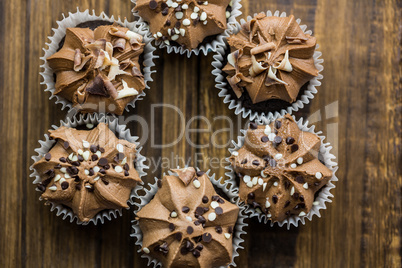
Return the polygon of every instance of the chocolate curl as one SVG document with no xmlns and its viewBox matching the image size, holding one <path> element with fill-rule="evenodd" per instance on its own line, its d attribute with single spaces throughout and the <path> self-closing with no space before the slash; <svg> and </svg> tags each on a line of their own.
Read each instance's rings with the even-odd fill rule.
<svg viewBox="0 0 402 268">
<path fill-rule="evenodd" d="M 123 70 L 127 69 L 128 68 L 132 68 L 130 67 L 134 66 L 134 64 L 130 59 L 126 59 L 126 60 L 120 62 L 120 69 Z"/>
<path fill-rule="evenodd" d="M 102 74 L 101 75 L 102 79 L 104 83 L 106 89 L 110 96 L 114 99 L 116 99 L 118 95 L 117 91 L 113 84 L 112 83 L 107 77 Z"/>
<path fill-rule="evenodd" d="M 102 67 L 103 64 L 106 56 L 105 53 L 105 51 L 104 50 L 100 50 L 99 54 L 96 61 L 94 68 L 97 69 L 101 67 Z"/>
<path fill-rule="evenodd" d="M 106 48 L 106 40 L 104 39 L 100 39 L 90 44 L 85 45 L 85 49 L 86 48 L 90 50 L 97 56 L 100 50 L 105 50 Z"/>
<path fill-rule="evenodd" d="M 251 55 L 255 55 L 261 53 L 272 50 L 274 47 L 275 49 L 275 44 L 272 42 L 267 43 L 262 45 L 257 46 L 250 50 Z"/>
<path fill-rule="evenodd" d="M 113 36 L 115 36 L 121 38 L 128 39 L 128 38 L 125 32 L 122 31 L 115 27 L 113 27 L 109 30 L 109 34 Z"/>
<path fill-rule="evenodd" d="M 292 37 L 286 36 L 286 39 L 287 43 L 292 44 L 302 44 L 300 43 L 304 42 L 308 40 L 308 38 L 302 37 Z"/>
<path fill-rule="evenodd" d="M 138 77 L 142 78 L 144 77 L 140 70 L 135 66 L 133 66 L 131 72 L 134 77 Z"/>
<path fill-rule="evenodd" d="M 143 45 L 139 40 L 135 39 L 130 39 L 130 44 L 133 50 L 139 50 L 142 46 Z"/>
<path fill-rule="evenodd" d="M 76 72 L 78 72 L 82 70 L 82 69 L 89 60 L 92 59 L 92 56 L 90 55 L 83 57 L 83 55 L 79 49 L 76 49 L 75 52 L 74 61 L 74 65 L 73 70 Z"/>
<path fill-rule="evenodd" d="M 117 51 L 123 52 L 125 50 L 126 44 L 126 39 L 122 38 L 118 38 L 120 39 L 115 40 L 113 47 L 113 48 L 119 50 Z"/>
<path fill-rule="evenodd" d="M 133 50 L 137 50 L 141 48 L 143 44 L 142 41 L 143 41 L 143 37 L 141 35 L 131 31 L 127 31 L 126 35 L 127 35 L 130 41 L 131 46 Z"/>
<path fill-rule="evenodd" d="M 77 102 L 80 104 L 84 103 L 86 94 L 85 93 L 85 89 L 87 85 L 87 83 L 82 84 L 77 90 L 76 93 Z"/>
<path fill-rule="evenodd" d="M 254 77 L 258 75 L 267 69 L 268 69 L 268 67 L 267 63 L 262 64 L 257 61 L 254 55 L 252 55 L 251 58 L 252 62 L 252 66 L 250 67 L 249 72 L 252 77 Z"/>
<path fill-rule="evenodd" d="M 105 50 L 108 54 L 110 58 L 110 60 L 113 56 L 113 47 L 112 43 L 108 42 L 107 41 L 105 48 Z"/>
</svg>

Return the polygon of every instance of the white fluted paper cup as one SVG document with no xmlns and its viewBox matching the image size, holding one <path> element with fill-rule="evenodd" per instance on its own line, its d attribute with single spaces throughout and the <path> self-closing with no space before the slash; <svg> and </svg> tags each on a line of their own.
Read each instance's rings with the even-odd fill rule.
<svg viewBox="0 0 402 268">
<path fill-rule="evenodd" d="M 145 163 L 146 159 L 140 152 L 142 148 L 138 142 L 139 137 L 135 136 L 131 136 L 129 129 L 126 129 L 126 126 L 118 124 L 118 119 L 114 117 L 95 114 L 87 114 L 83 115 L 79 115 L 68 118 L 64 121 L 60 121 L 60 126 L 53 125 L 52 129 L 57 129 L 62 126 L 73 128 L 84 125 L 90 124 L 94 125 L 102 122 L 106 123 L 111 131 L 117 135 L 115 136 L 135 144 L 137 150 L 136 155 L 135 166 L 140 178 L 144 177 L 147 174 L 145 170 L 150 168 Z M 50 211 L 56 211 L 56 216 L 61 216 L 64 220 L 68 219 L 72 224 L 75 220 L 78 225 L 85 225 L 92 223 L 95 225 L 99 223 L 102 224 L 107 220 L 112 220 L 112 219 L 122 215 L 122 209 L 113 209 L 102 211 L 95 215 L 92 219 L 87 222 L 81 221 L 74 213 L 72 209 L 62 205 L 52 202 L 48 202 L 50 205 Z M 49 134 L 44 134 L 45 140 L 39 140 L 40 148 L 35 149 L 36 155 L 31 157 L 35 163 L 44 157 L 45 154 L 49 152 L 56 142 L 56 141 L 52 139 L 51 140 Z M 142 187 L 143 182 L 137 183 L 136 187 L 132 190 L 129 198 L 126 202 L 130 205 L 134 205 L 134 199 L 138 197 L 138 192 Z M 39 173 L 34 169 L 33 164 L 30 168 L 31 172 L 30 177 L 34 178 L 33 184 L 39 184 L 42 180 Z M 41 196 L 38 200 L 42 200 Z"/>
<path fill-rule="evenodd" d="M 331 170 L 332 176 L 326 185 L 322 187 L 318 195 L 315 199 L 311 210 L 304 216 L 293 216 L 280 222 L 272 222 L 264 213 L 259 213 L 251 206 L 242 201 L 239 202 L 245 205 L 247 214 L 251 217 L 257 217 L 259 222 L 267 224 L 269 222 L 272 228 L 276 223 L 281 227 L 285 225 L 289 230 L 292 225 L 298 227 L 299 222 L 304 225 L 307 220 L 311 221 L 314 215 L 321 217 L 320 210 L 326 210 L 326 203 L 331 203 L 333 196 L 330 192 L 335 187 L 335 183 L 338 179 L 335 174 L 338 168 L 337 162 L 332 161 L 336 158 L 330 151 L 333 147 L 328 143 L 324 143 L 325 136 L 323 136 L 321 131 L 315 131 L 315 125 L 308 126 L 309 122 L 307 120 L 303 123 L 303 118 L 301 118 L 296 122 L 300 130 L 312 133 L 318 136 L 322 142 L 319 151 L 319 157 L 325 164 L 325 166 Z M 228 177 L 227 182 L 234 186 L 235 192 L 237 196 L 231 201 L 238 201 L 239 197 L 239 185 L 237 184 L 235 171 L 230 163 L 229 157 L 225 159 L 229 164 L 224 168 L 229 171 L 224 174 Z M 247 130 L 239 130 L 243 134 L 237 137 L 237 142 L 233 140 L 232 143 L 235 147 L 229 148 L 229 152 L 238 151 L 244 144 Z M 274 119 L 271 120 L 267 119 L 262 119 L 256 123 L 260 125 L 269 125 Z"/>
<path fill-rule="evenodd" d="M 233 248 L 232 261 L 228 266 L 236 267 L 235 258 L 239 256 L 238 250 L 245 248 L 240 244 L 244 242 L 244 240 L 241 236 L 247 233 L 244 229 L 248 224 L 244 221 L 247 217 L 245 213 L 245 207 L 237 201 L 232 201 L 236 199 L 237 195 L 234 186 L 225 181 L 224 178 L 215 179 L 215 174 L 211 174 L 210 170 L 204 173 L 208 176 L 213 185 L 215 190 L 222 191 L 226 200 L 233 203 L 239 207 L 239 212 L 238 217 L 233 234 Z M 133 220 L 133 226 L 132 224 L 133 231 L 130 236 L 135 238 L 135 244 L 141 248 L 136 252 L 141 253 L 141 258 L 146 258 L 148 262 L 148 266 L 158 267 L 162 267 L 162 263 L 156 259 L 146 254 L 141 250 L 142 248 L 143 234 L 138 224 L 138 220 Z M 154 184 L 149 184 L 148 188 L 144 186 L 142 190 L 143 194 L 138 197 L 139 203 L 134 203 L 137 208 L 134 212 L 136 214 L 146 205 L 151 201 L 158 191 L 158 183 L 157 185 L 158 178 L 154 177 Z M 168 170 L 168 175 L 173 175 L 174 173 Z M 196 171 L 200 171 L 198 167 Z M 165 172 L 163 176 L 167 175 Z"/>
<path fill-rule="evenodd" d="M 44 63 L 40 66 L 42 70 L 40 74 L 44 80 L 40 83 L 45 86 L 45 91 L 50 92 L 49 100 L 56 98 L 55 104 L 62 104 L 61 110 L 67 109 L 69 113 L 77 110 L 73 108 L 72 103 L 64 98 L 54 94 L 55 90 L 54 72 L 53 71 L 48 64 L 47 58 L 54 54 L 58 51 L 60 42 L 65 38 L 67 28 L 73 28 L 82 23 L 93 21 L 103 21 L 111 23 L 115 22 L 128 29 L 143 36 L 143 42 L 145 43 L 141 65 L 141 70 L 144 76 L 145 88 L 135 99 L 126 105 L 125 110 L 129 112 L 129 107 L 135 108 L 136 101 L 143 99 L 146 94 L 145 89 L 149 89 L 149 83 L 153 81 L 151 74 L 157 71 L 152 69 L 155 65 L 154 60 L 159 57 L 153 53 L 157 49 L 151 44 L 152 39 L 151 35 L 142 23 L 132 22 L 128 22 L 127 19 L 122 20 L 119 16 L 116 20 L 113 16 L 109 17 L 103 11 L 98 17 L 93 9 L 92 15 L 88 9 L 82 12 L 77 7 L 77 12 L 73 13 L 69 12 L 67 18 L 63 13 L 63 18 L 61 21 L 57 21 L 58 27 L 51 30 L 55 33 L 48 38 L 50 42 L 46 44 L 47 48 L 44 48 L 44 55 L 40 58 Z"/>
<path fill-rule="evenodd" d="M 164 42 L 160 40 L 155 40 L 155 44 L 161 49 L 166 48 L 168 53 L 172 53 L 181 54 L 181 55 L 186 54 L 189 59 L 193 53 L 197 56 L 201 53 L 206 56 L 209 52 L 213 52 L 217 51 L 218 47 L 224 45 L 224 41 L 229 35 L 233 31 L 232 27 L 233 28 L 237 22 L 235 18 L 239 16 L 243 13 L 240 10 L 242 6 L 240 2 L 242 0 L 232 0 L 230 4 L 232 8 L 230 15 L 227 19 L 227 29 L 222 33 L 216 36 L 216 37 L 211 43 L 206 43 L 202 42 L 197 48 L 190 50 L 186 48 L 179 46 L 172 45 L 168 45 Z M 138 12 L 133 9 L 133 13 L 135 17 L 138 21 L 142 23 L 149 29 L 148 23 L 138 14 Z M 135 5 L 137 0 L 131 0 Z"/>
<path fill-rule="evenodd" d="M 225 43 L 218 48 L 216 53 L 213 57 L 214 59 L 212 63 L 213 69 L 212 73 L 215 77 L 216 88 L 219 90 L 218 96 L 223 98 L 223 102 L 228 105 L 229 109 L 234 109 L 234 113 L 237 115 L 241 114 L 244 119 L 257 120 L 264 118 L 274 119 L 283 116 L 287 113 L 291 114 L 301 109 L 312 100 L 317 92 L 317 87 L 321 85 L 321 81 L 323 78 L 322 72 L 324 68 L 322 64 L 325 61 L 321 58 L 322 54 L 319 50 L 318 52 L 319 45 L 317 44 L 313 55 L 315 67 L 316 67 L 319 73 L 316 77 L 312 78 L 308 83 L 307 87 L 303 93 L 298 97 L 296 101 L 292 103 L 287 107 L 278 111 L 263 112 L 259 112 L 243 107 L 242 102 L 234 97 L 234 94 L 231 94 L 232 89 L 226 79 L 227 75 L 222 71 L 227 61 L 227 53 L 229 50 L 229 45 Z M 251 20 L 254 17 L 248 16 L 246 21 L 243 19 L 238 23 L 231 27 L 230 35 L 236 34 L 241 30 L 241 25 Z M 286 13 L 277 11 L 273 13 L 271 11 L 267 11 L 266 16 L 287 17 Z M 297 22 L 305 34 L 312 35 L 312 31 L 307 29 L 307 25 L 300 25 L 301 20 L 297 18 Z M 258 15 L 257 12 L 254 16 Z"/>
</svg>

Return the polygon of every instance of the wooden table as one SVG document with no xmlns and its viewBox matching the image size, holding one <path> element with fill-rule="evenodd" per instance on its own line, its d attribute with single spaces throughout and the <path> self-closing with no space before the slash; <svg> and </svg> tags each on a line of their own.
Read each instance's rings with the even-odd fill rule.
<svg viewBox="0 0 402 268">
<path fill-rule="evenodd" d="M 402 251 L 401 180 L 401 100 L 400 51 L 402 28 L 400 11 L 402 3 L 395 0 L 289 0 L 283 1 L 243 0 L 243 16 L 266 10 L 281 10 L 300 18 L 314 32 L 325 60 L 324 79 L 317 95 L 310 105 L 295 116 L 310 117 L 334 145 L 340 168 L 337 173 L 339 180 L 333 193 L 336 197 L 322 216 L 298 228 L 271 228 L 250 219 L 244 250 L 236 261 L 240 267 L 400 267 Z M 41 202 L 30 177 L 31 156 L 43 135 L 53 124 L 58 125 L 65 115 L 40 85 L 40 57 L 47 37 L 63 13 L 74 12 L 77 7 L 133 19 L 131 12 L 132 5 L 129 0 L 83 0 L 79 1 L 51 0 L 0 0 L 0 115 L 1 178 L 0 183 L 0 267 L 146 267 L 146 262 L 140 258 L 130 236 L 133 213 L 125 210 L 123 216 L 101 226 L 79 226 L 64 221 Z M 228 155 L 227 146 L 220 148 L 210 146 L 212 133 L 230 125 L 226 120 L 211 120 L 220 114 L 235 121 L 232 133 L 223 132 L 216 136 L 218 144 L 224 144 L 235 138 L 247 122 L 234 115 L 217 95 L 211 70 L 212 55 L 188 58 L 176 55 L 169 55 L 164 51 L 157 51 L 161 58 L 156 61 L 157 72 L 144 100 L 137 103 L 137 107 L 124 116 L 136 114 L 151 122 L 151 104 L 167 103 L 179 108 L 190 128 L 207 128 L 206 122 L 201 119 L 191 122 L 192 116 L 204 116 L 211 121 L 211 131 L 190 134 L 191 140 L 207 146 L 195 150 L 184 137 L 174 146 L 159 149 L 152 145 L 152 139 L 158 144 L 167 144 L 177 138 L 183 129 L 176 113 L 155 108 L 155 130 L 145 143 L 143 153 L 152 158 L 179 156 L 194 162 L 194 155 L 202 156 L 196 164 L 203 169 L 207 169 L 212 158 L 222 159 Z M 168 170 L 166 166 L 148 162 L 151 166 L 146 182 Z M 131 120 L 128 125 L 134 135 L 142 136 L 143 130 L 138 123 Z M 216 166 L 211 170 L 224 177 L 224 169 Z"/>
</svg>

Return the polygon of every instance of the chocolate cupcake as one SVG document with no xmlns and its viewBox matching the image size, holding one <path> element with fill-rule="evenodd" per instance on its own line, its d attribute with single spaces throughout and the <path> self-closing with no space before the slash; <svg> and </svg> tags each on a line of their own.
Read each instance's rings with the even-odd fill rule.
<svg viewBox="0 0 402 268">
<path fill-rule="evenodd" d="M 309 94 L 316 92 L 314 86 L 319 84 L 319 71 L 323 70 L 318 58 L 321 54 L 316 51 L 317 46 L 315 37 L 311 36 L 311 31 L 305 32 L 293 16 L 272 16 L 260 13 L 247 21 L 243 21 L 227 39 L 228 46 L 220 49 L 220 57 L 216 56 L 213 64 L 216 68 L 213 73 L 217 76 L 217 87 L 221 89 L 220 96 L 225 96 L 225 103 L 230 101 L 232 109 L 237 102 L 236 113 L 243 112 L 243 117 L 250 116 L 252 120 L 259 116 L 271 116 L 277 112 L 284 114 L 303 107 L 313 95 Z"/>
<path fill-rule="evenodd" d="M 146 36 L 147 32 L 142 30 L 140 26 L 132 23 L 117 21 L 107 18 L 103 13 L 101 17 L 91 16 L 85 12 L 77 12 L 60 22 L 54 36 L 50 38 L 52 42 L 45 52 L 44 63 L 45 72 L 41 73 L 47 86 L 47 91 L 51 91 L 64 105 L 84 113 L 91 112 L 103 112 L 121 115 L 128 105 L 134 106 L 135 100 L 143 96 L 147 81 L 150 81 L 150 67 L 153 66 L 152 59 L 152 54 L 154 50 L 150 44 L 150 38 Z"/>
<path fill-rule="evenodd" d="M 241 14 L 239 0 L 204 1 L 186 0 L 177 1 L 175 0 L 132 0 L 135 4 L 134 15 L 148 24 L 151 32 L 156 40 L 156 44 L 162 47 L 168 47 L 169 54 L 173 50 L 183 55 L 186 51 L 189 56 L 193 51 L 196 55 L 202 50 L 206 56 L 208 50 L 215 50 L 217 45 L 222 43 L 222 37 L 227 35 L 228 24 L 232 25 L 235 21 L 235 17 Z"/>
<path fill-rule="evenodd" d="M 252 214 L 260 219 L 265 218 L 265 222 L 270 219 L 272 223 L 278 222 L 281 226 L 286 223 L 295 225 L 306 216 L 310 219 L 323 206 L 323 202 L 332 196 L 328 191 L 335 186 L 331 182 L 337 180 L 334 174 L 336 170 L 336 164 L 331 159 L 335 157 L 330 154 L 328 144 L 322 145 L 322 139 L 312 131 L 313 128 L 302 130 L 307 127 L 300 120 L 297 124 L 289 114 L 268 124 L 260 125 L 252 122 L 244 137 L 239 137 L 239 142 L 231 152 L 231 156 L 228 160 L 232 166 L 228 168 L 232 171 L 227 174 L 239 188 L 239 196 L 241 201 L 247 204 Z"/>
<path fill-rule="evenodd" d="M 137 233 L 132 236 L 137 237 L 141 249 L 155 266 L 161 264 L 165 267 L 219 267 L 233 264 L 233 258 L 238 255 L 237 250 L 242 240 L 239 236 L 245 232 L 241 230 L 245 225 L 241 207 L 226 200 L 234 196 L 227 184 L 222 185 L 219 181 L 215 181 L 213 176 L 211 181 L 208 174 L 203 172 L 197 172 L 193 167 L 179 169 L 172 169 L 169 175 L 165 176 L 157 182 L 145 196 L 141 197 L 141 205 L 136 213 L 138 225 L 133 226 Z"/>
<path fill-rule="evenodd" d="M 141 181 L 140 176 L 144 175 L 143 169 L 147 167 L 143 165 L 144 158 L 138 152 L 138 144 L 134 143 L 135 138 L 131 137 L 123 127 L 117 125 L 117 120 L 102 119 L 98 121 L 98 116 L 85 118 L 81 116 L 78 120 L 70 120 L 66 123 L 62 122 L 61 127 L 50 130 L 45 142 L 41 142 L 42 147 L 36 150 L 40 155 L 33 157 L 35 162 L 31 168 L 34 172 L 31 176 L 36 177 L 34 182 L 41 193 L 40 199 L 58 209 L 58 215 L 63 213 L 66 217 L 70 216 L 72 222 L 76 217 L 78 223 L 87 223 L 91 221 L 95 223 L 99 220 L 103 221 L 103 216 L 109 218 L 117 213 L 121 213 L 121 208 L 128 208 L 128 203 L 135 194 L 133 190 Z M 119 139 L 116 134 L 125 138 Z"/>
</svg>

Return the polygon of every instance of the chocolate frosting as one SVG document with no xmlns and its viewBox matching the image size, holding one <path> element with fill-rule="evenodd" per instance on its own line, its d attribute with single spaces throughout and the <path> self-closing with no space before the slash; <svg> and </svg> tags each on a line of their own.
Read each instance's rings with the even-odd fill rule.
<svg viewBox="0 0 402 268">
<path fill-rule="evenodd" d="M 56 94 L 72 102 L 74 107 L 83 112 L 105 111 L 121 115 L 126 105 L 145 89 L 144 78 L 140 70 L 139 57 L 142 53 L 144 45 L 142 36 L 117 25 L 98 26 L 94 31 L 88 28 L 67 28 L 64 45 L 57 53 L 47 58 L 48 64 L 56 74 Z"/>
<path fill-rule="evenodd" d="M 313 205 L 315 193 L 321 189 L 332 178 L 332 172 L 317 159 L 321 142 L 319 137 L 313 133 L 301 131 L 290 114 L 281 119 L 277 119 L 268 126 L 251 123 L 247 132 L 244 145 L 237 151 L 233 152 L 229 159 L 239 179 L 239 195 L 241 199 L 261 213 L 265 213 L 272 221 L 282 221 L 294 215 L 303 216 L 309 212 Z"/>
<path fill-rule="evenodd" d="M 232 244 L 233 230 L 238 217 L 239 207 L 225 200 L 216 193 L 207 175 L 202 172 L 197 172 L 191 167 L 186 169 L 174 170 L 178 175 L 165 176 L 158 183 L 160 188 L 152 200 L 137 213 L 140 227 L 143 233 L 143 252 L 161 261 L 164 267 L 215 267 L 227 265 L 231 262 L 233 248 Z"/>
<path fill-rule="evenodd" d="M 295 101 L 301 87 L 312 78 L 318 75 L 318 71 L 315 66 L 313 56 L 316 44 L 316 38 L 304 33 L 293 16 L 287 17 L 268 17 L 264 14 L 260 13 L 250 21 L 243 24 L 240 31 L 235 35 L 230 36 L 227 40 L 230 46 L 231 52 L 228 56 L 228 62 L 223 71 L 228 74 L 227 79 L 238 99 L 246 89 L 253 103 L 257 103 L 272 99 L 280 99 L 290 103 Z"/>
<path fill-rule="evenodd" d="M 188 49 L 194 49 L 203 41 L 205 37 L 222 33 L 226 29 L 227 25 L 226 10 L 231 0 L 211 0 L 207 1 L 185 0 L 178 1 L 170 0 L 138 0 L 135 9 L 143 19 L 149 23 L 151 32 L 153 33 L 155 38 L 163 41 L 170 46 L 170 41 L 174 41 Z"/>
<path fill-rule="evenodd" d="M 106 209 L 128 208 L 127 201 L 136 183 L 141 181 L 139 175 L 135 169 L 134 162 L 136 158 L 136 145 L 127 141 L 118 139 L 105 123 L 99 123 L 97 127 L 91 130 L 79 130 L 62 126 L 55 130 L 50 130 L 50 137 L 56 140 L 54 147 L 40 160 L 34 164 L 35 170 L 40 174 L 42 181 L 37 188 L 43 192 L 41 196 L 44 200 L 64 205 L 72 209 L 81 221 L 87 222 L 99 212 Z"/>
</svg>

